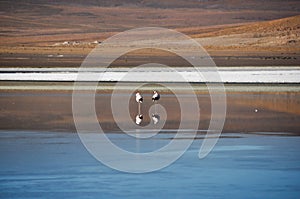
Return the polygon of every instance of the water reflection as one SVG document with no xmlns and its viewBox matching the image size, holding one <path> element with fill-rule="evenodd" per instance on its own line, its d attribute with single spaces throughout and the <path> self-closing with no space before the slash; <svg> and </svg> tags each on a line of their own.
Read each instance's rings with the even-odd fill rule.
<svg viewBox="0 0 300 199">
<path fill-rule="evenodd" d="M 135 122 L 137 125 L 140 125 L 143 120 L 143 115 L 142 114 L 138 114 L 135 119 L 136 119 Z"/>
<path fill-rule="evenodd" d="M 300 124 L 300 92 L 227 92 L 227 114 L 223 132 L 287 132 L 299 134 Z M 1 129 L 10 129 L 31 130 L 35 129 L 46 130 L 61 130 L 76 131 L 72 113 L 72 93 L 65 91 L 37 91 L 33 92 L 23 91 L 2 91 L 0 99 L 0 123 Z M 144 100 L 142 104 L 142 109 L 139 114 L 138 106 L 134 95 L 129 105 L 131 118 L 121 118 L 121 122 L 126 123 L 133 123 L 137 121 L 140 125 L 144 123 L 161 124 L 163 115 L 155 110 L 160 105 L 166 109 L 167 117 L 163 129 L 178 129 L 181 116 L 180 107 L 175 95 L 171 93 L 163 93 L 163 100 L 160 99 L 159 104 L 153 103 L 151 99 L 152 93 L 144 93 Z M 112 115 L 110 100 L 111 96 L 110 92 L 104 93 L 99 91 L 95 97 L 95 107 L 100 125 L 106 131 L 110 131 L 119 130 Z M 209 124 L 210 119 L 211 107 L 209 94 L 205 93 L 197 93 L 200 111 L 200 120 L 196 118 L 200 124 L 199 129 L 207 129 Z M 191 97 L 187 94 L 183 93 L 180 95 L 184 98 L 184 102 L 189 103 Z M 82 120 L 89 122 L 89 115 L 83 116 Z M 127 93 L 125 92 L 117 96 L 122 100 Z M 193 121 L 195 118 L 191 118 L 187 116 L 186 121 Z M 153 109 L 148 117 L 148 112 L 153 105 Z M 143 118 L 137 116 L 143 114 Z"/>
<path fill-rule="evenodd" d="M 153 123 L 154 124 L 158 124 L 160 120 L 160 116 L 157 114 L 152 114 L 152 118 L 151 116 Z"/>
</svg>

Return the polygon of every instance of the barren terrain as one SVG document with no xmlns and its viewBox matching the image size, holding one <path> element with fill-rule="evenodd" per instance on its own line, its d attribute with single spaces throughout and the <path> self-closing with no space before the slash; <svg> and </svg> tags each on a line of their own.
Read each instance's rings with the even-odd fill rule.
<svg viewBox="0 0 300 199">
<path fill-rule="evenodd" d="M 232 0 L 198 1 L 193 0 L 185 1 L 165 1 L 161 2 L 152 0 L 136 1 L 122 1 L 118 0 L 110 1 L 70 1 L 66 0 L 50 2 L 43 0 L 33 1 L 27 0 L 25 1 L 0 1 L 1 10 L 0 15 L 1 30 L 0 35 L 0 67 L 78 67 L 87 55 L 94 47 L 107 38 L 119 32 L 133 28 L 151 26 L 175 29 L 192 37 L 201 43 L 210 54 L 218 66 L 253 66 L 276 65 L 280 66 L 289 65 L 299 65 L 300 56 L 299 43 L 300 1 L 278 1 L 274 0 L 264 1 L 236 1 Z M 122 57 L 113 64 L 117 66 L 128 66 L 161 60 L 166 64 L 173 66 L 182 66 L 186 65 L 180 59 L 169 53 L 159 51 L 150 53 L 147 50 L 129 53 L 126 57 L 126 63 Z"/>
</svg>

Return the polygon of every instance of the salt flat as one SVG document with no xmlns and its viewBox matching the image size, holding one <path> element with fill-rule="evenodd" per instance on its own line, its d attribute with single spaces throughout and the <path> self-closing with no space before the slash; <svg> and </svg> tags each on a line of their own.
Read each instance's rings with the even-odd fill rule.
<svg viewBox="0 0 300 199">
<path fill-rule="evenodd" d="M 300 67 L 295 66 L 293 67 L 247 67 L 226 67 L 212 68 L 208 67 L 198 68 L 187 67 L 183 68 L 162 68 L 158 67 L 138 68 L 60 68 L 0 68 L 0 81 L 59 81 L 63 82 L 84 81 L 91 82 L 95 81 L 108 82 L 150 82 L 148 83 L 165 82 L 180 83 L 180 82 L 203 83 L 272 83 L 300 83 Z"/>
</svg>

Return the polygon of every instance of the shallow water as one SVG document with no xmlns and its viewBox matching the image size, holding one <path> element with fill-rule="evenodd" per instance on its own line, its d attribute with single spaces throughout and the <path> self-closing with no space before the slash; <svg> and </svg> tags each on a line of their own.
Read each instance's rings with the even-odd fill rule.
<svg viewBox="0 0 300 199">
<path fill-rule="evenodd" d="M 227 103 L 226 118 L 223 132 L 286 132 L 299 135 L 300 123 L 300 92 L 231 92 L 227 91 Z M 29 130 L 47 130 L 52 131 L 57 130 L 70 132 L 75 130 L 72 108 L 72 91 L 27 91 L 17 90 L 15 91 L 4 91 L 0 93 L 0 129 Z M 115 122 L 112 112 L 111 105 L 111 92 L 98 91 L 95 97 L 95 109 L 97 113 L 99 123 L 104 130 L 111 131 L 119 131 L 118 127 Z M 161 98 L 159 102 L 166 110 L 167 114 L 167 119 L 163 129 L 177 129 L 178 125 L 181 120 L 180 108 L 177 98 L 171 93 L 161 93 Z M 195 121 L 199 122 L 199 129 L 208 129 L 209 124 L 211 117 L 211 103 L 209 94 L 206 92 L 198 92 L 197 96 L 200 112 L 200 118 L 192 118 L 186 117 L 184 121 Z M 153 105 L 151 98 L 152 91 L 142 91 L 145 100 L 141 108 L 144 118 L 142 125 L 146 125 L 150 123 L 151 119 L 148 114 L 151 106 Z M 125 123 L 133 123 L 138 111 L 134 95 L 132 95 L 129 103 L 130 117 L 121 119 Z M 188 106 L 192 98 L 190 94 L 182 91 L 181 90 L 178 94 Z M 121 100 L 129 94 L 129 91 L 122 91 L 116 96 Z M 82 100 L 83 104 L 87 100 L 83 96 Z M 236 87 L 247 87 L 244 84 Z M 83 119 L 88 122 L 88 117 Z"/>
<path fill-rule="evenodd" d="M 2 131 L 0 133 L 0 155 L 1 159 L 0 170 L 0 198 L 7 198 L 117 198 L 121 197 L 132 198 L 259 198 L 300 198 L 300 155 L 299 136 L 286 136 L 282 134 L 274 135 L 254 134 L 224 134 L 210 154 L 201 161 L 198 157 L 198 151 L 202 141 L 201 134 L 182 157 L 168 167 L 155 172 L 144 174 L 131 174 L 119 172 L 111 169 L 94 159 L 86 150 L 75 133 L 28 131 Z M 127 137 L 122 134 L 106 134 L 115 143 L 134 151 L 147 151 L 166 144 L 173 135 L 168 133 L 159 134 L 155 137 L 144 142 L 134 143 Z"/>
<path fill-rule="evenodd" d="M 208 93 L 204 92 L 197 93 L 201 117 L 196 118 L 185 117 L 185 121 L 199 121 L 199 127 L 193 143 L 180 159 L 164 169 L 146 174 L 135 174 L 123 173 L 109 168 L 95 159 L 86 149 L 75 132 L 72 110 L 72 91 L 23 91 L 3 91 L 0 95 L 0 198 L 118 198 L 122 197 L 129 198 L 249 198 L 300 198 L 300 158 L 299 133 L 300 125 L 299 92 L 227 92 L 227 114 L 223 132 L 213 151 L 203 159 L 198 158 L 199 150 L 207 130 L 211 113 L 211 103 Z M 135 139 L 123 133 L 117 126 L 111 113 L 111 92 L 96 91 L 95 100 L 95 106 L 98 121 L 111 141 L 121 148 L 131 152 L 142 153 L 150 152 L 166 145 L 173 139 L 181 117 L 178 102 L 172 93 L 163 92 L 159 104 L 165 107 L 168 116 L 166 123 L 160 133 L 154 137 L 146 139 Z M 148 114 L 150 108 L 153 104 L 151 100 L 151 90 L 142 90 L 145 98 L 142 108 L 144 119 L 141 125 L 146 125 L 153 122 Z M 130 117 L 121 118 L 124 123 L 134 122 L 138 109 L 133 95 L 129 103 Z M 189 129 L 181 129 L 179 143 L 192 139 Z M 190 102 L 191 96 L 183 91 L 180 95 L 186 103 Z M 124 160 L 111 154 L 110 150 L 105 154 L 125 165 Z M 129 95 L 128 91 L 122 91 L 117 96 L 120 100 Z M 157 126 L 146 130 L 138 129 L 144 135 L 153 131 Z M 82 121 L 90 122 L 88 115 Z M 131 133 L 135 133 L 136 129 L 129 129 Z"/>
</svg>

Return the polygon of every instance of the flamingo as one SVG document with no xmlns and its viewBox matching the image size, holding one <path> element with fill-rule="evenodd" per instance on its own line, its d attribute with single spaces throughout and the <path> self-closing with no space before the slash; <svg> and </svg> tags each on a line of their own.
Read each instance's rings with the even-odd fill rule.
<svg viewBox="0 0 300 199">
<path fill-rule="evenodd" d="M 157 124 L 160 120 L 160 116 L 156 114 L 152 114 L 152 119 L 154 124 Z"/>
<path fill-rule="evenodd" d="M 141 94 L 138 92 L 136 94 L 136 102 L 138 103 L 142 103 L 143 102 L 143 98 Z"/>
<path fill-rule="evenodd" d="M 138 126 L 142 121 L 143 119 L 143 115 L 142 114 L 138 114 L 136 117 L 136 121 L 135 121 Z"/>
<path fill-rule="evenodd" d="M 155 102 L 159 100 L 160 99 L 160 95 L 157 91 L 153 91 L 153 93 L 154 93 L 152 97 L 152 101 Z"/>
<path fill-rule="evenodd" d="M 143 103 L 143 99 L 142 95 L 138 92 L 136 94 L 136 101 L 138 104 L 138 116 L 136 118 L 140 115 L 142 116 L 141 113 L 141 103 Z M 137 121 L 136 123 L 138 124 Z"/>
<path fill-rule="evenodd" d="M 152 100 L 155 104 L 154 105 L 154 114 L 156 114 L 156 102 L 160 99 L 160 95 L 155 89 L 153 92 Z"/>
</svg>

